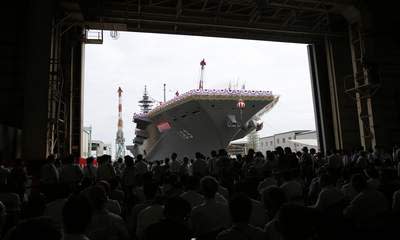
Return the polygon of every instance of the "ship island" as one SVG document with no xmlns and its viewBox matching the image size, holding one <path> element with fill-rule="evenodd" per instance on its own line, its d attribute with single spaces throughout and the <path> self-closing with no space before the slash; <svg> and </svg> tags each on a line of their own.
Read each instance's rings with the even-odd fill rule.
<svg viewBox="0 0 400 240">
<path fill-rule="evenodd" d="M 261 130 L 263 126 L 261 116 L 270 110 L 279 101 L 279 96 L 273 95 L 271 91 L 261 90 L 234 89 L 230 88 L 222 89 L 209 89 L 203 88 L 203 74 L 206 63 L 204 59 L 200 62 L 201 68 L 199 87 L 181 94 L 176 93 L 172 99 L 165 101 L 165 84 L 164 88 L 164 101 L 153 107 L 154 103 L 145 86 L 144 94 L 139 102 L 141 112 L 133 114 L 133 121 L 136 125 L 133 149 L 134 155 L 142 154 L 148 161 L 162 160 L 176 152 L 180 158 L 185 157 L 194 158 L 195 151 L 208 155 L 211 151 L 227 147 L 230 142 L 244 137 L 252 132 Z"/>
</svg>

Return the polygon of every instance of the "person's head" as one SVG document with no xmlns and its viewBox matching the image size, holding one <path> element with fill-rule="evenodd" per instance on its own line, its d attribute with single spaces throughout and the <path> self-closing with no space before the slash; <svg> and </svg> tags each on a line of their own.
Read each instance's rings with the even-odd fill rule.
<svg viewBox="0 0 400 240">
<path fill-rule="evenodd" d="M 186 186 L 185 186 L 187 191 L 190 190 L 195 191 L 199 189 L 200 183 L 199 178 L 196 176 L 189 176 L 188 178 L 187 176 L 186 182 Z"/>
<path fill-rule="evenodd" d="M 164 163 L 166 164 L 164 165 L 169 165 L 170 159 L 169 158 L 165 158 Z"/>
<path fill-rule="evenodd" d="M 189 162 L 189 158 L 188 157 L 185 157 L 183 158 L 183 162 L 186 166 Z"/>
<path fill-rule="evenodd" d="M 177 152 L 176 154 L 175 152 L 171 154 L 171 160 L 174 161 L 177 159 Z"/>
<path fill-rule="evenodd" d="M 154 182 L 150 182 L 143 185 L 143 192 L 146 199 L 147 200 L 153 200 L 156 198 L 158 191 L 159 193 L 159 188 L 157 184 Z"/>
<path fill-rule="evenodd" d="M 96 185 L 97 185 L 103 188 L 107 196 L 109 196 L 111 191 L 111 187 L 109 182 L 104 180 L 100 180 L 102 181 L 98 181 Z"/>
<path fill-rule="evenodd" d="M 290 147 L 285 147 L 284 150 L 285 154 L 292 154 L 292 151 Z"/>
<path fill-rule="evenodd" d="M 276 154 L 280 155 L 278 156 L 283 156 L 284 155 L 284 151 L 282 147 L 280 146 L 276 147 L 275 150 Z"/>
<path fill-rule="evenodd" d="M 309 151 L 311 155 L 312 153 L 312 155 L 316 154 L 316 149 L 314 148 L 310 148 L 310 150 Z"/>
<path fill-rule="evenodd" d="M 249 157 L 253 157 L 255 153 L 255 150 L 251 148 L 250 148 L 247 153 L 248 158 Z"/>
<path fill-rule="evenodd" d="M 215 178 L 210 176 L 205 176 L 207 177 L 203 177 L 200 182 L 201 190 L 205 198 L 211 199 L 215 197 L 215 195 L 218 189 L 219 184 Z"/>
<path fill-rule="evenodd" d="M 88 190 L 88 198 L 91 206 L 93 210 L 97 211 L 99 210 L 103 210 L 107 201 L 107 196 L 105 191 L 104 188 L 98 185 L 95 185 Z"/>
<path fill-rule="evenodd" d="M 164 215 L 167 219 L 171 219 L 176 221 L 181 222 L 185 221 L 189 215 L 191 210 L 191 206 L 190 205 L 187 201 L 180 197 L 173 197 L 168 199 L 167 198 L 164 209 Z"/>
<path fill-rule="evenodd" d="M 62 210 L 62 216 L 64 231 L 69 234 L 84 234 L 86 229 L 90 222 L 92 214 L 91 207 L 88 200 L 84 196 L 80 195 L 72 195 L 66 202 Z"/>
<path fill-rule="evenodd" d="M 164 184 L 169 186 L 171 189 L 171 187 L 174 188 L 180 188 L 181 186 L 181 182 L 179 176 L 176 174 L 171 174 L 167 176 L 166 175 L 164 182 Z"/>
<path fill-rule="evenodd" d="M 258 151 L 255 153 L 255 157 L 258 158 L 264 158 L 264 154 L 263 156 L 262 152 Z"/>
<path fill-rule="evenodd" d="M 366 189 L 367 187 L 367 183 L 365 177 L 361 174 L 354 174 L 351 179 L 351 186 L 358 192 L 360 192 Z"/>
<path fill-rule="evenodd" d="M 304 153 L 308 153 L 308 149 L 305 145 L 302 149 L 303 154 Z"/>
<path fill-rule="evenodd" d="M 37 217 L 35 218 L 30 218 L 26 220 L 19 222 L 14 229 L 10 234 L 10 239 L 17 240 L 38 240 L 36 239 L 45 240 L 59 240 L 62 238 L 62 234 L 61 230 L 56 221 L 49 217 Z"/>
<path fill-rule="evenodd" d="M 102 156 L 98 156 L 96 160 L 97 160 L 98 165 L 100 165 L 100 166 L 104 164 L 105 164 L 105 159 L 103 154 Z"/>
<path fill-rule="evenodd" d="M 136 157 L 136 162 L 144 161 L 143 160 L 143 155 L 142 154 L 138 154 Z"/>
<path fill-rule="evenodd" d="M 219 157 L 224 157 L 228 155 L 226 150 L 224 149 L 219 149 L 218 153 Z"/>
<path fill-rule="evenodd" d="M 123 163 L 123 159 L 121 157 L 119 158 L 118 158 L 117 162 L 118 164 L 122 164 Z"/>
<path fill-rule="evenodd" d="M 270 213 L 270 214 L 272 218 L 281 207 L 282 205 L 288 201 L 286 194 L 282 188 L 274 186 L 270 186 L 262 190 L 261 195 L 262 201 L 266 210 Z"/>
<path fill-rule="evenodd" d="M 212 150 L 211 153 L 211 157 L 214 158 L 217 156 L 217 152 L 214 150 Z"/>
<path fill-rule="evenodd" d="M 133 167 L 134 165 L 134 161 L 133 157 L 132 157 L 128 155 L 127 154 L 124 158 L 126 167 Z"/>
<path fill-rule="evenodd" d="M 283 205 L 279 211 L 277 215 L 277 226 L 278 232 L 282 234 L 284 240 L 306 240 L 311 238 L 315 234 L 316 224 L 318 220 L 316 210 L 311 208 L 295 204 L 288 204 Z"/>
<path fill-rule="evenodd" d="M 249 197 L 247 197 L 244 193 L 240 193 L 235 195 L 230 199 L 229 204 L 229 209 L 232 220 L 235 223 L 248 223 L 251 215 L 252 209 L 252 203 Z"/>
<path fill-rule="evenodd" d="M 275 157 L 273 152 L 269 150 L 267 151 L 266 152 L 266 160 L 269 161 L 274 161 Z"/>
<path fill-rule="evenodd" d="M 86 164 L 89 165 L 93 165 L 94 159 L 93 157 L 88 157 L 86 160 Z"/>
<path fill-rule="evenodd" d="M 199 152 L 196 152 L 195 154 L 195 158 L 198 159 L 203 159 L 203 155 Z"/>
</svg>

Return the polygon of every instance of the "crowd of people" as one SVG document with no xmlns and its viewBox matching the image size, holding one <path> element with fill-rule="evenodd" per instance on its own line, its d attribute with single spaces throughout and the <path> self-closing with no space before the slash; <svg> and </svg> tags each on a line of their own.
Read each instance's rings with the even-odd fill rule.
<svg viewBox="0 0 400 240">
<path fill-rule="evenodd" d="M 289 148 L 276 147 L 275 151 L 257 152 L 251 149 L 244 155 L 229 156 L 226 150 L 212 151 L 209 156 L 196 152 L 193 159 L 174 153 L 162 160 L 149 162 L 140 154 L 135 157 L 127 156 L 112 162 L 109 155 L 87 158 L 85 166 L 80 166 L 72 156 L 59 159 L 49 156 L 37 174 L 29 177 L 23 160 L 14 160 L 11 167 L 0 162 L 0 239 L 14 240 L 25 239 L 104 240 L 108 239 L 123 240 L 133 239 L 144 240 L 167 239 L 269 240 L 344 239 L 399 239 L 397 228 L 400 224 L 400 148 L 396 146 L 391 152 L 378 147 L 373 151 L 358 149 L 351 151 L 332 151 L 325 154 L 304 147 L 301 152 L 294 152 Z"/>
</svg>

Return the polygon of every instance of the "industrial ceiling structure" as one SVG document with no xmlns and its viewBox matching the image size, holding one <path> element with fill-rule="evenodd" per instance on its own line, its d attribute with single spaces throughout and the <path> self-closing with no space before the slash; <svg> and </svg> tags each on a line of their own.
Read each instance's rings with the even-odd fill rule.
<svg viewBox="0 0 400 240">
<path fill-rule="evenodd" d="M 103 1 L 84 1 L 79 7 L 84 18 L 86 26 L 91 28 L 128 31 L 184 34 L 238 38 L 278 40 L 304 42 L 308 39 L 318 36 L 327 35 L 342 35 L 344 30 L 340 25 L 344 23 L 343 12 L 350 11 L 352 1 L 337 1 L 329 0 L 325 1 L 315 0 L 153 0 L 143 1 L 105 0 Z"/>
</svg>

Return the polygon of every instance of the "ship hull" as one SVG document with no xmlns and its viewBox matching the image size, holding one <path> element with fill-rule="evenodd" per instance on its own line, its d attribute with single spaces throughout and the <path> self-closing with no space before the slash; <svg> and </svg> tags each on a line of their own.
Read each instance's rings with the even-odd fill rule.
<svg viewBox="0 0 400 240">
<path fill-rule="evenodd" d="M 180 158 L 186 157 L 193 158 L 196 152 L 200 152 L 205 155 L 209 155 L 211 151 L 226 148 L 231 141 L 242 138 L 258 127 L 257 119 L 263 112 L 277 101 L 276 97 L 268 97 L 246 98 L 238 96 L 228 96 L 218 97 L 218 94 L 211 97 L 198 96 L 163 110 L 147 116 L 148 123 L 145 127 L 141 127 L 140 131 L 144 130 L 146 136 L 140 142 L 135 144 L 136 154 L 143 154 L 147 160 L 151 161 L 163 159 L 170 156 L 173 152 L 177 153 Z M 237 107 L 238 99 L 243 99 L 246 106 L 242 109 Z"/>
</svg>

